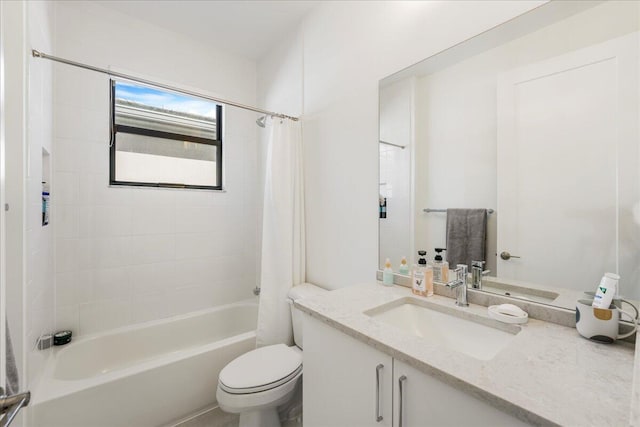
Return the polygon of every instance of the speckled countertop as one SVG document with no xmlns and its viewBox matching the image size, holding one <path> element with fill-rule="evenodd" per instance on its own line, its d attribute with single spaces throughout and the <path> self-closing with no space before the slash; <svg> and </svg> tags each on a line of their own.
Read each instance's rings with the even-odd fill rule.
<svg viewBox="0 0 640 427">
<path fill-rule="evenodd" d="M 378 306 L 405 298 L 422 298 L 412 296 L 410 289 L 400 286 L 386 287 L 376 282 L 335 290 L 323 295 L 296 301 L 295 305 L 304 312 L 369 345 L 430 375 L 464 390 L 490 404 L 525 421 L 539 425 L 588 426 L 625 426 L 631 422 L 640 417 L 637 411 L 631 410 L 634 358 L 634 345 L 620 342 L 609 345 L 595 343 L 580 337 L 575 329 L 533 319 L 529 321 L 507 346 L 489 361 L 482 361 L 449 349 L 436 346 L 401 329 L 380 322 L 363 313 Z M 432 303 L 464 311 L 463 317 L 480 317 L 482 323 L 496 322 L 488 317 L 486 307 L 475 305 L 465 308 L 455 307 L 453 299 L 436 295 L 427 299 Z M 640 390 L 636 386 L 633 403 L 640 403 Z M 636 372 L 635 384 L 640 381 Z"/>
</svg>

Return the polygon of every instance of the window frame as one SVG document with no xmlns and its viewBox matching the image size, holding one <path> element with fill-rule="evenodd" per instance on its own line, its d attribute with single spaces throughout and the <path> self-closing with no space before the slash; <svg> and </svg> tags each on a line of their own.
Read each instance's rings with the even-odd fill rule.
<svg viewBox="0 0 640 427">
<path fill-rule="evenodd" d="M 115 91 L 117 82 L 127 80 L 118 80 L 111 78 L 110 83 L 110 131 L 109 182 L 109 186 L 127 186 L 142 187 L 194 189 L 223 191 L 223 152 L 222 129 L 222 105 L 216 103 L 216 139 L 212 139 L 143 128 L 131 126 L 116 124 L 115 103 L 116 105 Z M 116 138 L 118 132 L 165 139 L 185 141 L 202 144 L 211 145 L 216 147 L 216 181 L 218 185 L 214 186 L 181 184 L 175 183 L 157 183 L 130 181 L 116 181 Z M 149 85 L 145 84 L 143 86 L 154 87 Z M 157 89 L 166 90 L 161 88 Z"/>
</svg>

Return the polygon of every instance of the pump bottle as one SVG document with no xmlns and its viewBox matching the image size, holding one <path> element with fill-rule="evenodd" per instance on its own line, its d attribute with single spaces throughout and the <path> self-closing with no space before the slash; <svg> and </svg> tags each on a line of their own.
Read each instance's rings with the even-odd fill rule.
<svg viewBox="0 0 640 427">
<path fill-rule="evenodd" d="M 435 248 L 436 254 L 434 259 L 431 263 L 433 270 L 433 280 L 437 282 L 444 283 L 448 283 L 449 266 L 448 262 L 443 260 L 441 253 L 447 249 L 445 248 Z"/>
<path fill-rule="evenodd" d="M 426 251 L 422 251 L 418 251 L 419 258 L 418 265 L 414 264 L 412 272 L 412 291 L 415 295 L 426 296 L 433 296 L 433 268 L 427 264 L 426 255 Z"/>
</svg>

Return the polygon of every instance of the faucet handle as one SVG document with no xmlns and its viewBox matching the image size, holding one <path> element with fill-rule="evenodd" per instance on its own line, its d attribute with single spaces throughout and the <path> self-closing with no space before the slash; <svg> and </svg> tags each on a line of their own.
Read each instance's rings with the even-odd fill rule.
<svg viewBox="0 0 640 427">
<path fill-rule="evenodd" d="M 472 260 L 471 262 L 472 268 L 475 267 L 481 268 L 482 269 L 485 264 L 485 261 L 474 261 Z"/>
<path fill-rule="evenodd" d="M 468 271 L 468 266 L 465 264 L 457 264 L 457 267 L 455 271 L 457 272 L 459 277 L 464 277 L 466 278 Z"/>
</svg>

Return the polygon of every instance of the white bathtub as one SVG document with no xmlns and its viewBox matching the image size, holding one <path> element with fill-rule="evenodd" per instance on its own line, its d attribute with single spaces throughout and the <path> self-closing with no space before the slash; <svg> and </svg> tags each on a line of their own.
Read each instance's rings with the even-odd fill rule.
<svg viewBox="0 0 640 427">
<path fill-rule="evenodd" d="M 219 372 L 231 360 L 255 347 L 255 332 L 257 321 L 257 304 L 252 300 L 167 319 L 147 323 L 75 340 L 70 344 L 57 348 L 47 364 L 40 384 L 33 391 L 29 425 L 36 427 L 114 427 L 118 426 L 137 427 L 166 425 L 198 410 L 215 404 L 215 395 Z"/>
</svg>

